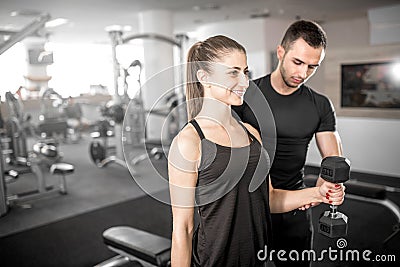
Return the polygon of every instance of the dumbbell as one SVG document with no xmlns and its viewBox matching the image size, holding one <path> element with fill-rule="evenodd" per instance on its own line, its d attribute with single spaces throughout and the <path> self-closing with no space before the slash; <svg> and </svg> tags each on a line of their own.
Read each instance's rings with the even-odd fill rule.
<svg viewBox="0 0 400 267">
<path fill-rule="evenodd" d="M 331 238 L 342 237 L 347 235 L 347 229 L 348 217 L 344 214 L 337 211 L 337 206 L 331 204 L 330 209 L 332 210 L 323 212 L 319 220 L 319 228 L 318 232 L 326 236 Z M 327 181 L 335 184 L 340 183 L 346 182 L 349 178 L 350 174 L 350 161 L 344 157 L 334 156 L 330 156 L 323 159 L 321 163 L 320 173 L 320 177 Z"/>
<path fill-rule="evenodd" d="M 41 142 L 39 141 L 33 145 L 33 151 L 38 154 L 41 155 L 51 158 L 55 158 L 58 154 L 58 151 L 56 145 L 53 143 L 49 143 Z"/>
</svg>

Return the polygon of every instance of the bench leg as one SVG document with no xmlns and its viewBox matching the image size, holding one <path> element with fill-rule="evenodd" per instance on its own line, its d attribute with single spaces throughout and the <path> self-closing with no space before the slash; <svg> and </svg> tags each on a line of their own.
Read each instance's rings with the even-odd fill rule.
<svg viewBox="0 0 400 267">
<path fill-rule="evenodd" d="M 60 193 L 64 195 L 67 194 L 67 190 L 66 181 L 65 175 L 60 175 Z"/>
<path fill-rule="evenodd" d="M 118 255 L 114 257 L 96 265 L 93 267 L 121 267 L 130 262 L 129 258 L 121 255 Z"/>
</svg>

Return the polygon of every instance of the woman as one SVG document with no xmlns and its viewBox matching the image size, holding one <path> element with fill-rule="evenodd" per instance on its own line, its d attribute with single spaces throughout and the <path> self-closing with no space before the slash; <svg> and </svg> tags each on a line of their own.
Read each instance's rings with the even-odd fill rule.
<svg viewBox="0 0 400 267">
<path fill-rule="evenodd" d="M 237 121 L 231 114 L 231 105 L 242 105 L 244 92 L 249 85 L 247 61 L 245 49 L 235 41 L 225 36 L 215 36 L 192 46 L 188 53 L 187 78 L 187 106 L 190 121 L 173 140 L 170 151 L 168 167 L 173 218 L 171 261 L 172 266 L 263 266 L 256 253 L 271 243 L 270 213 L 286 212 L 298 208 L 306 207 L 311 203 L 323 202 L 338 205 L 342 204 L 344 195 L 342 186 L 326 182 L 322 186 L 295 191 L 288 191 L 273 189 L 268 179 L 264 179 L 261 185 L 254 190 L 249 190 L 253 177 L 267 177 L 269 160 L 262 147 L 259 133 L 249 125 Z M 198 206 L 199 225 L 194 233 L 194 206 Z"/>
</svg>

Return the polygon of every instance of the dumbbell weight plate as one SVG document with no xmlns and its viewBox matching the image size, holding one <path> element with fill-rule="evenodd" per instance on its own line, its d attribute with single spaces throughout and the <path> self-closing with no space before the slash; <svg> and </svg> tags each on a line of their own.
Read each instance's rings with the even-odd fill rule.
<svg viewBox="0 0 400 267">
<path fill-rule="evenodd" d="M 348 225 L 348 218 L 345 214 L 338 212 L 337 211 L 334 215 L 329 211 L 325 211 L 321 216 L 319 220 L 319 223 L 318 232 L 328 237 L 332 238 L 343 237 L 347 235 Z"/>
</svg>

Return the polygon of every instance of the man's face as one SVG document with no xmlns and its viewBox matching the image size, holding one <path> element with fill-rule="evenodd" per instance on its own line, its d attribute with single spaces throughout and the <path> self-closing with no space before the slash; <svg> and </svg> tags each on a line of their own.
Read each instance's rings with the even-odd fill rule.
<svg viewBox="0 0 400 267">
<path fill-rule="evenodd" d="M 281 46 L 278 47 L 278 58 L 281 62 L 279 70 L 284 81 L 286 85 L 291 88 L 297 88 L 307 81 L 315 72 L 321 63 L 324 58 L 325 54 L 324 47 L 314 48 L 309 45 L 301 38 L 299 38 L 286 50 Z"/>
</svg>

